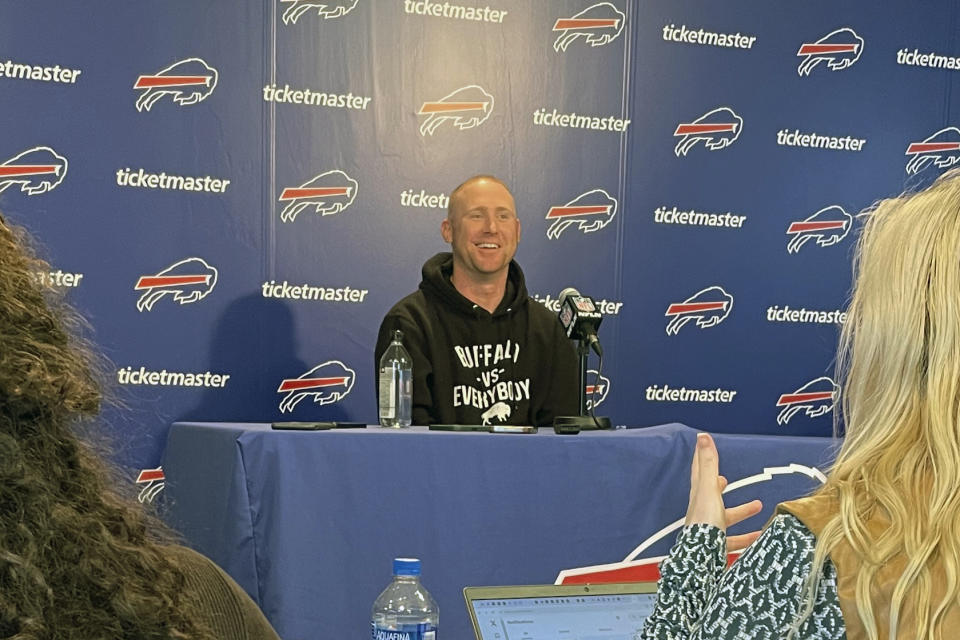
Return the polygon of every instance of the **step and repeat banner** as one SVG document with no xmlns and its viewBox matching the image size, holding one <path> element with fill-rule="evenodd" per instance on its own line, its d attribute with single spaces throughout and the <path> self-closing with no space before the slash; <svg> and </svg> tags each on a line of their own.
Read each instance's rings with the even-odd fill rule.
<svg viewBox="0 0 960 640">
<path fill-rule="evenodd" d="M 0 111 L 6 124 L 0 142 L 0 212 L 37 235 L 52 270 L 37 276 L 62 289 L 91 322 L 93 339 L 113 363 L 112 386 L 119 403 L 104 414 L 124 466 L 144 470 L 145 496 L 153 495 L 167 427 L 174 420 L 241 421 L 336 419 L 375 422 L 373 346 L 380 320 L 393 303 L 417 287 L 423 261 L 446 248 L 439 233 L 451 189 L 472 174 L 491 172 L 512 186 L 523 228 L 518 257 L 534 300 L 556 311 L 559 291 L 571 285 L 597 301 L 605 317 L 599 333 L 607 355 L 600 374 L 593 359 L 588 383 L 599 412 L 626 426 L 676 421 L 719 432 L 828 435 L 839 395 L 831 367 L 850 282 L 851 254 L 865 210 L 876 200 L 923 184 L 960 160 L 960 114 L 951 92 L 960 67 L 956 0 L 895 3 L 878 12 L 874 3 L 653 0 L 458 0 L 200 0 L 66 2 L 0 3 Z"/>
</svg>

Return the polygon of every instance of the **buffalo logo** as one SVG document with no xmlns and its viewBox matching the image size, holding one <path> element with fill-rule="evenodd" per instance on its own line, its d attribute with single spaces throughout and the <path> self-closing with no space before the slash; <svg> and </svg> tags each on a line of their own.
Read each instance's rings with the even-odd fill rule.
<svg viewBox="0 0 960 640">
<path fill-rule="evenodd" d="M 575 223 L 578 229 L 586 233 L 595 232 L 609 224 L 617 212 L 617 200 L 613 198 L 603 189 L 594 189 L 578 196 L 563 206 L 550 207 L 545 219 L 553 221 L 546 233 L 548 238 L 555 239 L 559 237 L 562 232 Z"/>
<path fill-rule="evenodd" d="M 165 484 L 165 476 L 162 467 L 151 469 L 143 469 L 139 473 L 135 483 L 139 485 L 144 485 L 137 496 L 140 503 L 151 503 L 164 488 Z"/>
<path fill-rule="evenodd" d="M 813 43 L 803 43 L 796 56 L 804 57 L 797 70 L 800 76 L 807 76 L 821 62 L 826 62 L 829 69 L 833 71 L 843 70 L 853 65 L 860 57 L 863 50 L 864 41 L 856 32 L 849 28 L 840 28 L 830 33 Z"/>
<path fill-rule="evenodd" d="M 777 424 L 784 425 L 789 422 L 794 415 L 803 410 L 808 417 L 818 417 L 829 413 L 833 408 L 840 394 L 840 388 L 831 378 L 824 376 L 808 382 L 792 393 L 781 395 L 776 405 L 783 408 L 777 416 Z"/>
<path fill-rule="evenodd" d="M 189 58 L 173 64 L 153 75 L 142 75 L 138 77 L 133 89 L 145 90 L 136 101 L 137 111 L 149 111 L 155 103 L 163 97 L 169 95 L 173 101 L 181 105 L 191 105 L 201 102 L 212 93 L 217 84 L 218 72 L 199 58 Z"/>
<path fill-rule="evenodd" d="M 443 123 L 448 121 L 454 126 L 462 130 L 469 129 L 480 125 L 488 119 L 493 109 L 495 99 L 481 87 L 477 85 L 469 85 L 458 89 L 437 101 L 424 103 L 417 114 L 427 116 L 420 126 L 421 135 L 432 135 Z"/>
<path fill-rule="evenodd" d="M 833 204 L 818 211 L 804 220 L 791 222 L 786 233 L 793 236 L 787 246 L 789 253 L 797 253 L 808 240 L 815 239 L 817 244 L 822 247 L 830 246 L 838 243 L 844 239 L 852 226 L 852 216 L 841 207 Z"/>
<path fill-rule="evenodd" d="M 19 184 L 21 191 L 31 195 L 37 195 L 50 191 L 59 185 L 64 178 L 67 171 L 68 161 L 49 147 L 39 146 L 25 151 L 0 164 L 0 193 L 14 184 Z"/>
<path fill-rule="evenodd" d="M 137 309 L 142 312 L 152 310 L 153 305 L 161 298 L 167 295 L 172 295 L 174 300 L 181 304 L 193 303 L 207 296 L 216 284 L 218 271 L 201 258 L 191 257 L 180 261 L 154 275 L 140 277 L 134 289 L 144 291 L 136 303 Z"/>
<path fill-rule="evenodd" d="M 607 377 L 600 375 L 597 370 L 589 369 L 587 373 L 588 382 L 585 387 L 586 401 L 586 408 L 588 411 L 603 403 L 609 393 L 610 381 Z M 596 398 L 596 402 L 594 405 L 594 398 Z M 588 381 L 592 379 L 592 384 Z"/>
<path fill-rule="evenodd" d="M 492 418 L 496 418 L 501 422 L 507 421 L 511 414 L 511 406 L 503 402 L 497 402 L 481 415 L 482 421 L 482 425 L 489 425 Z"/>
<path fill-rule="evenodd" d="M 609 2 L 602 2 L 591 6 L 569 18 L 561 18 L 556 21 L 552 30 L 561 32 L 554 43 L 553 48 L 558 52 L 565 51 L 570 44 L 580 37 L 584 37 L 587 43 L 594 47 L 605 45 L 611 42 L 621 35 L 625 21 L 625 15 Z"/>
<path fill-rule="evenodd" d="M 664 316 L 672 317 L 666 328 L 666 334 L 675 336 L 683 326 L 692 319 L 696 319 L 696 325 L 702 329 L 715 326 L 727 318 L 733 306 L 733 297 L 720 286 L 711 286 L 700 291 L 680 303 L 671 303 Z"/>
<path fill-rule="evenodd" d="M 742 129 L 743 121 L 733 110 L 727 107 L 720 107 L 707 113 L 690 123 L 680 123 L 675 130 L 674 136 L 682 136 L 675 148 L 675 153 L 678 157 L 687 154 L 690 149 L 701 140 L 710 151 L 716 151 L 727 147 L 737 140 Z"/>
<path fill-rule="evenodd" d="M 280 402 L 279 407 L 280 411 L 284 413 L 293 411 L 297 404 L 307 397 L 312 397 L 314 402 L 322 406 L 328 404 L 338 402 L 350 393 L 355 379 L 355 372 L 338 360 L 330 360 L 311 369 L 297 378 L 283 379 L 276 392 L 286 394 Z"/>
<path fill-rule="evenodd" d="M 287 203 L 280 215 L 282 222 L 292 222 L 299 213 L 305 209 L 313 207 L 316 214 L 325 216 L 340 213 L 352 204 L 357 192 L 358 183 L 341 170 L 333 170 L 320 174 L 298 187 L 288 187 L 283 190 L 278 201 Z"/>
<path fill-rule="evenodd" d="M 629 553 L 623 561 L 606 564 L 587 566 L 561 570 L 555 581 L 556 585 L 640 582 L 654 582 L 660 578 L 658 565 L 665 556 L 644 557 L 650 548 L 667 538 L 673 538 L 675 534 L 685 523 L 685 516 L 660 529 L 648 537 Z M 798 463 L 792 463 L 787 465 L 763 468 L 762 472 L 730 482 L 724 490 L 724 494 L 748 487 L 748 497 L 757 497 L 764 490 L 778 494 L 776 502 L 792 499 L 797 495 L 788 489 L 792 484 L 785 481 L 789 478 L 822 484 L 826 482 L 826 476 L 818 468 Z M 734 562 L 744 550 L 727 553 L 727 564 Z M 749 501 L 738 497 L 737 503 Z M 772 483 L 761 488 L 762 483 Z"/>
<path fill-rule="evenodd" d="M 915 174 L 932 164 L 942 170 L 960 162 L 960 129 L 953 127 L 948 127 L 938 131 L 922 141 L 911 143 L 906 151 L 905 155 L 912 156 L 906 166 L 906 173 Z"/>
<path fill-rule="evenodd" d="M 300 17 L 312 9 L 316 9 L 318 14 L 325 19 L 336 18 L 341 17 L 354 9 L 358 0 L 347 0 L 343 2 L 324 2 L 316 0 L 280 0 L 281 3 L 288 5 L 283 14 L 282 21 L 287 25 L 295 24 Z"/>
</svg>

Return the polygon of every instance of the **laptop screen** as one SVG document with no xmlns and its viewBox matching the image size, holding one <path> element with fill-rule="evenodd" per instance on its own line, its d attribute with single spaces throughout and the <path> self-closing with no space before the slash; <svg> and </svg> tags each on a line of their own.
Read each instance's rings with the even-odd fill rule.
<svg viewBox="0 0 960 640">
<path fill-rule="evenodd" d="M 478 640 L 542 640 L 564 638 L 583 640 L 632 640 L 652 611 L 656 597 L 655 593 L 598 593 L 581 592 L 577 593 L 519 597 L 467 598 Z"/>
</svg>

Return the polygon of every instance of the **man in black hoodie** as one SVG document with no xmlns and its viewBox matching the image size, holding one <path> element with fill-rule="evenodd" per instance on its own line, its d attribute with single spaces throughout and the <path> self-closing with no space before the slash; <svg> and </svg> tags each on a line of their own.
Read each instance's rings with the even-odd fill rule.
<svg viewBox="0 0 960 640">
<path fill-rule="evenodd" d="M 522 271 L 513 258 L 522 232 L 513 197 L 504 183 L 493 176 L 474 176 L 455 189 L 450 197 L 448 216 L 441 224 L 443 239 L 451 245 L 452 253 L 439 253 L 424 264 L 419 290 L 398 302 L 385 317 L 380 327 L 374 358 L 375 369 L 396 328 L 403 332 L 403 342 L 413 361 L 413 423 L 550 425 L 556 415 L 578 415 L 578 368 L 575 350 L 554 314 L 528 297 Z"/>
</svg>

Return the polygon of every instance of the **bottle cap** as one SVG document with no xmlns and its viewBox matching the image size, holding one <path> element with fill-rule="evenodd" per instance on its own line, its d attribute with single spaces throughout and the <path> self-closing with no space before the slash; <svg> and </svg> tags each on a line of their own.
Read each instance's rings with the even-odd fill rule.
<svg viewBox="0 0 960 640">
<path fill-rule="evenodd" d="M 402 331 L 398 329 L 396 329 L 393 333 L 393 342 L 402 342 Z"/>
<path fill-rule="evenodd" d="M 419 559 L 415 558 L 396 558 L 393 562 L 393 571 L 394 575 L 400 575 L 419 576 L 421 573 L 421 564 Z"/>
</svg>

